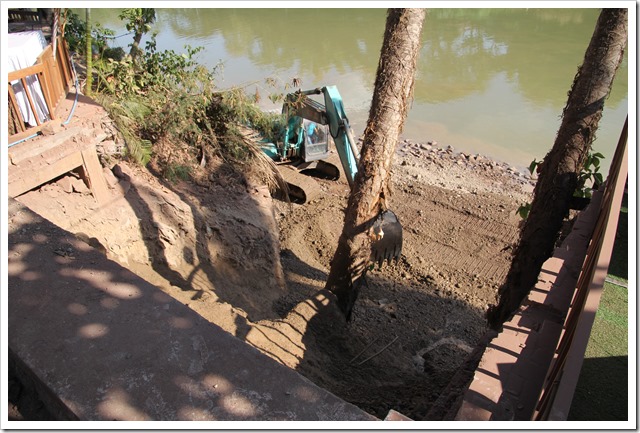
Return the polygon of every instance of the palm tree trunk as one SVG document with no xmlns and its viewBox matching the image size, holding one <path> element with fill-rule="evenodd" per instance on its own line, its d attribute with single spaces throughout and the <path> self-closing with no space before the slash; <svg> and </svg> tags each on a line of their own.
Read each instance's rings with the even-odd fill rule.
<svg viewBox="0 0 640 433">
<path fill-rule="evenodd" d="M 507 278 L 500 290 L 498 305 L 490 307 L 487 317 L 490 325 L 497 328 L 516 310 L 535 284 L 543 264 L 551 255 L 563 222 L 570 208 L 570 201 L 578 182 L 578 175 L 582 169 L 601 119 L 605 100 L 609 95 L 616 72 L 622 60 L 627 41 L 627 9 L 603 9 L 598 19 L 594 33 L 585 54 L 584 60 L 575 77 L 563 115 L 561 124 L 553 147 L 543 160 L 530 212 L 522 231 Z"/>
<path fill-rule="evenodd" d="M 358 282 L 365 272 L 369 260 L 371 240 L 366 234 L 370 224 L 380 211 L 386 208 L 391 165 L 398 138 L 403 126 L 412 94 L 418 54 L 421 44 L 421 34 L 425 13 L 424 9 L 390 9 L 387 15 L 386 26 L 369 118 L 365 131 L 359 169 L 354 182 L 346 212 L 343 230 L 332 263 L 326 287 L 336 295 L 338 305 L 348 320 L 358 294 Z"/>
</svg>

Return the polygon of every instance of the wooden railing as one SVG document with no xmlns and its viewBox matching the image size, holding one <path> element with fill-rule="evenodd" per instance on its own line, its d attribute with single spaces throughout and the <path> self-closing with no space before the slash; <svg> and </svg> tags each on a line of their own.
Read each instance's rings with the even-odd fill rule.
<svg viewBox="0 0 640 433">
<path fill-rule="evenodd" d="M 548 372 L 542 394 L 536 409 L 535 420 L 556 420 L 563 421 L 567 419 L 592 327 L 599 304 L 614 244 L 619 214 L 627 177 L 628 167 L 627 135 L 628 129 L 628 119 L 626 119 L 611 165 L 603 197 L 601 208 L 577 285 L 572 304 L 565 321 L 563 334 L 557 347 L 556 354 Z"/>
<path fill-rule="evenodd" d="M 535 285 L 516 313 L 503 325 L 500 332 L 491 331 L 484 335 L 489 344 L 482 348 L 483 354 L 453 419 L 470 421 L 491 420 L 567 420 L 584 358 L 591 330 L 598 307 L 611 257 L 628 170 L 627 132 L 629 124 L 625 121 L 604 187 L 594 192 L 590 205 L 577 216 L 571 232 L 544 264 Z M 450 395 L 444 394 L 442 401 L 445 405 L 452 401 Z"/>
<path fill-rule="evenodd" d="M 38 12 L 34 11 L 30 11 L 15 9 L 8 9 L 8 22 L 25 22 L 32 23 L 30 22 L 36 23 L 40 22 L 40 16 Z"/>
<path fill-rule="evenodd" d="M 44 97 L 50 120 L 56 119 L 56 110 L 69 91 L 73 79 L 68 48 L 65 41 L 62 37 L 58 37 L 56 45 L 56 56 L 53 55 L 53 44 L 49 44 L 38 57 L 36 63 L 32 66 L 8 73 L 9 111 L 9 142 L 17 140 L 38 132 L 46 123 L 40 120 L 35 108 L 34 97 L 30 88 L 27 84 L 27 77 L 37 76 Z M 21 81 L 29 103 L 30 108 L 35 115 L 37 126 L 29 127 L 26 123 L 18 106 L 15 93 L 11 83 L 17 80 Z"/>
</svg>

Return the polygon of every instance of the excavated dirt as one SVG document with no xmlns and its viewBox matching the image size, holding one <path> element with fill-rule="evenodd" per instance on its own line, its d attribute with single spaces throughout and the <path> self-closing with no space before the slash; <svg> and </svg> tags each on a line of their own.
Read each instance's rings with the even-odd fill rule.
<svg viewBox="0 0 640 433">
<path fill-rule="evenodd" d="M 108 204 L 99 208 L 88 190 L 75 186 L 73 173 L 17 198 L 24 204 L 51 221 L 68 230 L 187 305 L 207 319 L 346 400 L 383 419 L 392 408 L 415 420 L 422 420 L 487 330 L 484 315 L 507 271 L 520 220 L 515 211 L 522 202 L 529 201 L 533 183 L 515 169 L 478 155 L 465 155 L 434 143 L 400 142 L 395 160 L 391 205 L 404 227 L 404 247 L 401 261 L 370 272 L 348 324 L 335 309 L 332 296 L 323 289 L 341 228 L 349 189 L 344 179 L 337 181 L 317 179 L 324 194 L 309 204 L 297 205 L 271 199 L 268 189 L 250 174 L 236 172 L 220 162 L 213 162 L 213 174 L 199 184 L 162 182 L 146 170 L 108 156 L 118 151 L 118 138 L 109 136 L 100 147 L 112 198 Z M 93 126 L 112 131 L 98 105 L 77 113 L 74 122 L 102 118 Z"/>
</svg>

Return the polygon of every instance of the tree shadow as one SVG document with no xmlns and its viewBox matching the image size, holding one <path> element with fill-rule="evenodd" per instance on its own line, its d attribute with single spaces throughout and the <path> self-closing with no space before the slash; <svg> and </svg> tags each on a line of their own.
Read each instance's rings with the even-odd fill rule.
<svg viewBox="0 0 640 433">
<path fill-rule="evenodd" d="M 73 235 L 11 201 L 8 260 L 8 301 L 11 306 L 8 317 L 8 345 L 14 356 L 22 360 L 38 383 L 35 391 L 54 419 L 113 420 L 333 420 L 339 413 L 352 420 L 367 419 L 363 414 L 346 407 L 344 403 L 249 347 L 182 304 L 77 239 Z"/>
<path fill-rule="evenodd" d="M 473 307 L 461 300 L 441 297 L 435 294 L 436 287 L 409 281 L 397 281 L 386 276 L 384 269 L 370 273 L 353 311 L 351 322 L 346 322 L 332 294 L 309 283 L 293 282 L 288 270 L 295 269 L 308 278 L 326 281 L 327 273 L 307 264 L 290 251 L 284 251 L 283 263 L 290 291 L 298 298 L 289 297 L 289 303 L 299 303 L 291 307 L 285 320 L 295 322 L 291 316 L 296 315 L 307 322 L 301 341 L 304 352 L 295 369 L 315 383 L 382 420 L 392 408 L 415 420 L 442 419 L 451 411 L 450 407 L 433 408 L 441 393 L 446 389 L 460 368 L 465 367 L 468 375 L 458 378 L 455 387 L 446 391 L 454 396 L 460 394 L 473 376 L 473 370 L 479 358 L 475 347 L 487 330 L 482 309 Z M 315 313 L 297 313 L 304 302 L 315 309 Z M 469 358 L 473 358 L 469 367 Z"/>
<path fill-rule="evenodd" d="M 626 280 L 628 279 L 628 211 L 626 210 L 628 205 L 628 196 L 626 192 L 623 196 L 622 206 L 623 208 L 619 214 L 619 217 L 614 246 L 608 273 L 616 277 Z"/>
<path fill-rule="evenodd" d="M 284 269 L 297 269 L 309 282 L 295 282 L 285 273 L 291 302 L 281 308 L 281 314 L 301 319 L 284 323 L 277 319 L 260 328 L 239 315 L 236 319 L 236 336 L 251 344 L 251 333 L 268 330 L 272 348 L 258 348 L 287 366 L 295 357 L 295 370 L 333 394 L 380 418 L 384 418 L 392 408 L 414 419 L 423 419 L 466 355 L 456 344 L 471 345 L 484 328 L 483 313 L 461 301 L 437 296 L 434 289 L 414 281 L 396 281 L 385 276 L 384 271 L 372 272 L 355 308 L 352 321 L 346 324 L 330 294 L 322 290 L 327 273 L 306 263 L 285 249 L 281 257 Z M 104 256 L 91 255 L 86 245 L 72 237 L 53 259 L 65 270 L 48 270 L 35 248 L 21 259 L 29 265 L 19 274 L 11 276 L 13 287 L 19 284 L 28 286 L 39 306 L 53 300 L 51 292 L 39 293 L 46 281 L 56 274 L 54 290 L 75 290 L 73 299 L 56 316 L 40 318 L 54 325 L 72 320 L 74 328 L 59 336 L 62 347 L 72 343 L 75 349 L 95 354 L 95 344 L 99 340 L 102 353 L 110 354 L 100 363 L 116 362 L 118 356 L 128 356 L 121 344 L 130 341 L 128 325 L 136 314 L 161 313 L 172 300 L 156 291 L 131 297 L 106 291 L 106 287 L 123 284 L 130 288 L 142 283 L 133 283 L 127 272 L 110 272 L 107 285 L 93 282 L 88 277 L 79 290 L 76 272 L 103 272 L 97 264 Z M 186 335 L 207 321 L 188 309 L 165 319 L 162 332 L 147 330 L 136 331 L 140 349 L 152 344 L 162 347 L 199 371 L 202 360 L 196 340 L 190 349 L 171 346 L 179 334 Z M 111 372 L 106 376 L 116 378 L 109 385 L 108 399 L 125 403 L 120 413 L 106 407 L 98 417 L 112 416 L 131 419 L 141 415 L 156 419 L 169 418 L 177 414 L 163 413 L 162 395 L 155 391 L 147 398 L 159 407 L 131 408 L 128 381 L 154 369 L 150 359 L 136 357 L 127 368 L 128 379 Z M 206 375 L 220 375 L 218 367 L 207 367 L 196 380 L 170 376 L 161 380 L 174 394 L 196 389 L 198 397 L 187 405 L 198 413 L 205 413 L 227 401 L 234 393 L 222 395 L 206 383 Z M 154 269 L 173 283 L 197 295 L 208 288 L 194 289 L 195 273 L 184 275 L 166 265 L 166 252 L 152 239 L 144 237 L 150 252 L 157 248 Z M 132 187 L 127 196 L 149 234 L 159 237 L 161 231 L 146 200 L 148 192 Z M 257 419 L 261 413 L 252 403 L 253 412 L 249 414 L 215 412 L 220 419 Z M 105 323 L 110 332 L 94 337 L 82 337 L 80 332 L 100 323 Z M 36 222 L 24 228 L 24 236 L 43 229 L 45 239 L 55 230 Z M 92 371 L 90 363 L 77 359 L 70 364 L 79 372 Z M 55 352 L 55 343 L 37 340 L 36 348 Z M 183 259 L 193 264 L 196 258 L 193 251 L 182 250 Z M 218 278 L 213 267 L 203 270 L 207 280 Z M 204 203 L 191 200 L 189 209 L 196 213 Z M 222 299 L 231 299 L 233 295 L 215 286 Z M 69 249 L 73 253 L 83 250 L 75 259 L 63 256 Z M 13 239 L 10 245 L 20 245 L 21 239 Z M 96 309 L 90 313 L 83 309 L 89 305 Z M 448 358 L 460 361 L 447 364 Z M 199 245 L 205 241 L 201 233 Z M 82 255 L 83 263 L 75 262 Z M 251 303 L 243 304 L 250 311 Z"/>
<path fill-rule="evenodd" d="M 628 372 L 628 356 L 611 356 L 600 358 L 584 358 L 579 381 L 574 396 L 568 418 L 569 421 L 630 421 L 628 410 L 628 393 L 629 389 Z"/>
<path fill-rule="evenodd" d="M 216 198 L 222 187 L 194 187 L 204 190 L 196 194 L 187 194 L 180 188 L 156 174 L 156 181 L 189 207 L 186 216 L 169 202 L 162 210 L 162 214 L 158 215 L 157 206 L 151 208 L 150 201 L 167 200 L 166 196 L 132 181 L 130 191 L 124 196 L 139 219 L 145 245 L 154 271 L 173 285 L 186 292 L 194 292 L 191 299 L 197 300 L 213 292 L 218 299 L 246 312 L 252 321 L 273 318 L 272 303 L 285 291 L 277 259 L 278 239 L 276 230 L 268 230 L 274 224 L 273 217 L 247 191 L 248 183 L 243 174 L 234 172 L 235 178 L 226 183 L 224 194 L 228 197 L 236 191 L 238 198 L 228 206 Z M 181 237 L 193 236 L 193 247 L 184 247 L 178 257 L 176 252 L 167 251 L 167 238 L 161 220 L 170 222 L 170 230 L 177 231 Z M 220 171 L 215 171 L 209 177 L 227 176 Z"/>
</svg>

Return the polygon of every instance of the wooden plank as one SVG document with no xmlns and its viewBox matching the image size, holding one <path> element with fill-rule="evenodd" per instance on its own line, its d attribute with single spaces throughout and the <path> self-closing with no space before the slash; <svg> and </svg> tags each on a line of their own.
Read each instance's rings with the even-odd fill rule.
<svg viewBox="0 0 640 433">
<path fill-rule="evenodd" d="M 29 67 L 14 71 L 8 73 L 8 81 L 11 82 L 22 79 L 28 76 L 35 75 L 44 71 L 44 64 L 36 64 Z"/>
<path fill-rule="evenodd" d="M 107 184 L 103 176 L 102 167 L 98 159 L 95 145 L 91 145 L 90 147 L 83 149 L 81 153 L 83 161 L 83 165 L 87 175 L 90 184 L 90 188 L 95 199 L 100 205 L 105 204 L 109 200 L 110 196 Z"/>
<path fill-rule="evenodd" d="M 64 93 L 64 89 L 61 80 L 59 72 L 57 68 L 56 62 L 54 62 L 53 57 L 42 58 L 45 66 L 47 73 L 48 82 L 47 83 L 52 100 L 58 100 L 59 95 Z"/>
<path fill-rule="evenodd" d="M 83 159 L 80 152 L 75 152 L 68 155 L 54 163 L 34 171 L 31 167 L 26 166 L 18 173 L 14 172 L 13 179 L 9 179 L 8 186 L 8 195 L 11 197 L 16 197 L 78 167 L 83 166 Z"/>
<path fill-rule="evenodd" d="M 46 125 L 46 123 L 41 125 L 24 130 L 22 132 L 9 136 L 8 141 L 10 143 L 14 143 L 27 138 L 34 134 L 35 134 L 42 130 Z"/>
<path fill-rule="evenodd" d="M 64 144 L 64 142 L 74 137 L 84 135 L 85 130 L 81 127 L 72 127 L 58 133 L 49 137 L 45 140 L 40 140 L 32 142 L 25 142 L 9 148 L 8 155 L 12 164 L 16 165 L 26 160 L 34 158 L 44 154 L 46 152 Z M 25 131 L 30 134 L 36 129 L 34 128 Z"/>
<path fill-rule="evenodd" d="M 15 97 L 15 93 L 11 84 L 9 82 L 8 87 L 9 97 L 9 101 L 13 110 L 18 118 L 16 125 L 20 132 L 26 131 L 25 130 L 24 120 L 18 106 L 17 101 Z M 13 142 L 10 136 L 9 143 Z"/>
<path fill-rule="evenodd" d="M 72 79 L 72 72 L 70 64 L 70 56 L 68 51 L 68 47 L 65 40 L 61 37 L 58 37 L 57 49 L 58 53 L 58 61 L 60 64 L 63 72 L 64 78 L 65 88 L 68 92 Z"/>
<path fill-rule="evenodd" d="M 45 99 L 45 103 L 47 108 L 48 114 L 50 121 L 55 119 L 54 111 L 55 113 L 55 105 L 54 107 L 50 88 L 51 90 L 51 81 L 47 78 L 49 77 L 46 73 L 42 73 L 38 75 L 40 81 L 41 87 L 42 92 Z"/>
<path fill-rule="evenodd" d="M 38 63 L 43 64 L 43 72 L 46 76 L 45 85 L 46 89 L 46 93 L 49 93 L 50 98 L 57 93 L 57 89 L 55 85 L 55 78 L 52 74 L 50 62 L 51 54 L 52 50 L 49 44 L 43 52 L 38 58 Z M 45 89 L 43 88 L 43 93 L 45 93 Z"/>
</svg>

